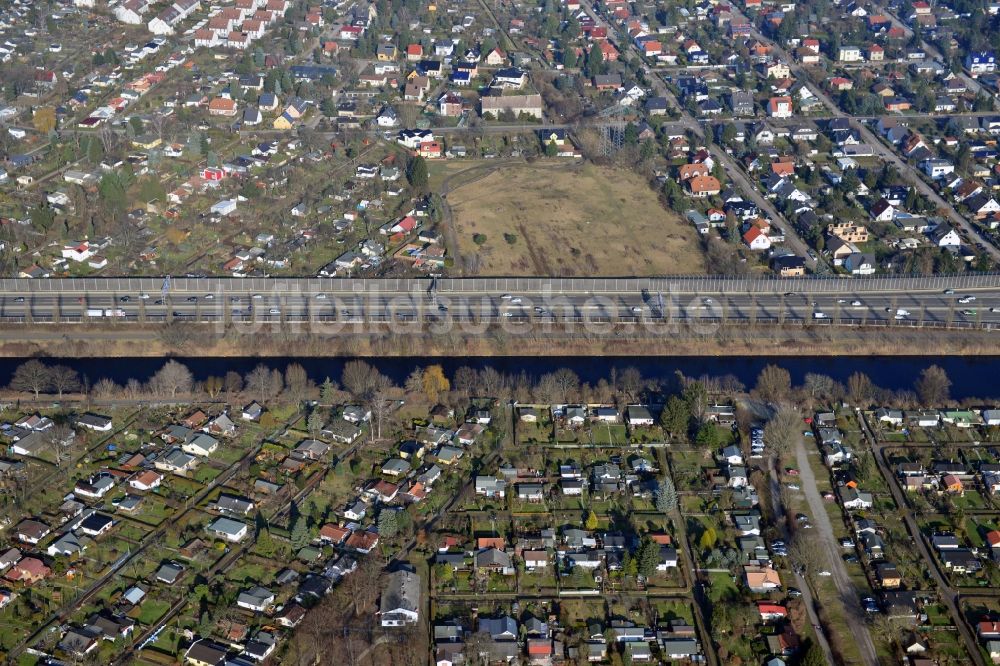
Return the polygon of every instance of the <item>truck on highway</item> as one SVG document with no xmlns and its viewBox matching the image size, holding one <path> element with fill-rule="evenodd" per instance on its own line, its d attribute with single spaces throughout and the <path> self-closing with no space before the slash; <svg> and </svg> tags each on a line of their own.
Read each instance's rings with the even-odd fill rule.
<svg viewBox="0 0 1000 666">
<path fill-rule="evenodd" d="M 86 316 L 91 317 L 102 317 L 104 314 L 104 309 L 99 309 L 91 308 L 86 310 Z"/>
<path fill-rule="evenodd" d="M 125 317 L 125 311 L 121 309 L 109 309 L 89 308 L 86 312 L 86 317 Z"/>
</svg>

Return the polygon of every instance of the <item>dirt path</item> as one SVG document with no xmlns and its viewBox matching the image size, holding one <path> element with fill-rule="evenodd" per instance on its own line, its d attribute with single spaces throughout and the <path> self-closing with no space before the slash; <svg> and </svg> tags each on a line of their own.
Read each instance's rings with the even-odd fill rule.
<svg viewBox="0 0 1000 666">
<path fill-rule="evenodd" d="M 795 451 L 801 481 L 800 485 L 807 499 L 811 517 L 825 546 L 828 557 L 827 565 L 838 592 L 838 601 L 844 605 L 848 625 L 852 636 L 842 637 L 845 641 L 856 640 L 864 662 L 869 666 L 878 666 L 879 662 L 872 638 L 863 618 L 864 612 L 860 605 L 860 595 L 850 578 L 844 562 L 838 555 L 840 549 L 822 498 L 816 486 L 816 479 L 812 469 L 803 438 L 799 436 Z"/>
</svg>

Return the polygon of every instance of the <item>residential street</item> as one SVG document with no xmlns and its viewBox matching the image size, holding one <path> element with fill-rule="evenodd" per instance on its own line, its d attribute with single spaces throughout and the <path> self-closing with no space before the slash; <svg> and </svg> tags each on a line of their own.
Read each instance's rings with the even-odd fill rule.
<svg viewBox="0 0 1000 666">
<path fill-rule="evenodd" d="M 872 638 L 865 620 L 865 613 L 860 604 L 860 593 L 851 580 L 847 571 L 845 562 L 839 557 L 840 549 L 822 498 L 816 486 L 816 479 L 811 466 L 804 440 L 801 436 L 797 438 L 795 455 L 800 475 L 800 485 L 808 501 L 810 518 L 816 529 L 816 534 L 821 540 L 828 558 L 827 565 L 838 592 L 839 600 L 844 606 L 849 627 L 868 666 L 878 666 L 879 662 Z"/>
<path fill-rule="evenodd" d="M 785 507 L 781 500 L 780 485 L 778 478 L 777 460 L 772 456 L 769 460 L 768 484 L 772 507 L 773 521 L 780 531 L 782 539 L 788 544 L 791 537 L 789 533 Z M 821 627 L 815 631 L 817 643 L 822 650 L 828 664 L 836 663 L 833 654 L 815 609 L 815 603 L 811 589 L 801 574 L 796 573 L 796 583 L 803 596 L 802 600 L 811 624 L 815 627 Z"/>
</svg>

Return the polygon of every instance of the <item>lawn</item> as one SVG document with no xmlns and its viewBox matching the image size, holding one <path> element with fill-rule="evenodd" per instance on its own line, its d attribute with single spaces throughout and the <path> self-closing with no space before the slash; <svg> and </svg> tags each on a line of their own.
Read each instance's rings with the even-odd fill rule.
<svg viewBox="0 0 1000 666">
<path fill-rule="evenodd" d="M 448 194 L 462 256 L 478 256 L 482 275 L 564 276 L 689 274 L 705 272 L 695 229 L 675 213 L 664 208 L 657 195 L 637 173 L 586 164 L 545 163 L 508 165 L 459 187 Z"/>
</svg>

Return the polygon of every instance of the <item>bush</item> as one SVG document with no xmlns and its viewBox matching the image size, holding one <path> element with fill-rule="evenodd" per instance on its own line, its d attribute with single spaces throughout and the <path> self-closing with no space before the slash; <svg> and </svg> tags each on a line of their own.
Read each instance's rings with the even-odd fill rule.
<svg viewBox="0 0 1000 666">
<path fill-rule="evenodd" d="M 516 234 L 508 233 L 504 233 L 504 240 L 510 245 L 514 245 L 517 241 L 518 238 Z"/>
<path fill-rule="evenodd" d="M 484 234 L 478 233 L 473 235 L 473 242 L 478 245 L 481 246 L 486 243 L 488 237 Z"/>
</svg>

